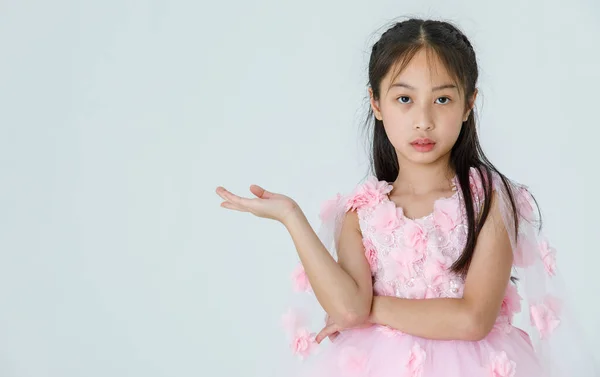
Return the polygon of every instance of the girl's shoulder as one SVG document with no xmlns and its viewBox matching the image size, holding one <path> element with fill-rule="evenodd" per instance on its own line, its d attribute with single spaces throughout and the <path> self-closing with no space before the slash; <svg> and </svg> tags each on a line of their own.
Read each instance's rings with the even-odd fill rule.
<svg viewBox="0 0 600 377">
<path fill-rule="evenodd" d="M 388 193 L 392 190 L 393 186 L 386 181 L 377 179 L 374 175 L 369 175 L 366 179 L 355 186 L 354 188 L 347 190 L 345 194 L 339 192 L 333 197 L 322 202 L 319 215 L 320 219 L 324 220 L 336 213 L 358 210 L 374 206 L 378 204 L 386 198 Z"/>
<path fill-rule="evenodd" d="M 529 187 L 525 184 L 515 180 L 487 167 L 471 167 L 469 177 L 472 195 L 476 204 L 482 206 L 485 199 L 488 194 L 492 196 L 497 203 L 502 214 L 507 219 L 512 218 L 516 215 L 522 220 L 529 222 L 539 222 L 541 215 L 538 205 Z M 491 184 L 486 185 L 489 179 L 491 179 Z"/>
</svg>

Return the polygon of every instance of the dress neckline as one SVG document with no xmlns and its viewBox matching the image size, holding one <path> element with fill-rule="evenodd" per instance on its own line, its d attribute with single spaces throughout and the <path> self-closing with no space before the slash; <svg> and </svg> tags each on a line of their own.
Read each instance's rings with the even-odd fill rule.
<svg viewBox="0 0 600 377">
<path fill-rule="evenodd" d="M 405 215 L 403 206 L 399 205 L 390 198 L 390 194 L 388 192 L 385 196 L 386 199 L 394 205 L 396 209 L 400 209 L 402 212 L 402 216 L 406 219 L 417 222 L 426 220 L 434 215 L 435 211 L 435 207 L 437 203 L 446 200 L 454 200 L 458 198 L 459 192 L 457 181 L 457 177 L 455 174 L 451 180 L 453 193 L 453 194 L 449 196 L 442 196 L 435 199 L 433 203 L 433 210 L 429 214 L 416 218 L 412 218 Z"/>
</svg>

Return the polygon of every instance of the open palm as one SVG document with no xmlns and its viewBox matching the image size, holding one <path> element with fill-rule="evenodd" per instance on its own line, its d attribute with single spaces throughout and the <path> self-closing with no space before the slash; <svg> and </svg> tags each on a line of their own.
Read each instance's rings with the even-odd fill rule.
<svg viewBox="0 0 600 377">
<path fill-rule="evenodd" d="M 241 197 L 230 192 L 221 186 L 217 187 L 216 192 L 225 201 L 221 203 L 221 207 L 244 212 L 249 212 L 259 217 L 272 219 L 282 222 L 295 211 L 299 209 L 297 203 L 289 197 L 281 194 L 270 192 L 257 185 L 250 185 L 250 191 L 257 197 L 251 198 Z"/>
</svg>

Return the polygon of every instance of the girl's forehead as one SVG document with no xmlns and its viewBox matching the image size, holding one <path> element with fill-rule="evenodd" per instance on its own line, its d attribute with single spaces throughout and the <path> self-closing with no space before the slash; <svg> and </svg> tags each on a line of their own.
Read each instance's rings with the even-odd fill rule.
<svg viewBox="0 0 600 377">
<path fill-rule="evenodd" d="M 418 88 L 422 88 L 433 87 L 454 82 L 444 63 L 434 53 L 427 56 L 423 53 L 419 51 L 411 60 L 407 62 L 400 60 L 393 65 L 386 76 L 386 82 L 388 86 L 398 82 L 403 82 Z"/>
<path fill-rule="evenodd" d="M 450 84 L 456 85 L 460 92 L 460 83 L 454 79 L 441 59 L 434 52 L 426 53 L 422 50 L 417 53 L 408 61 L 405 59 L 399 59 L 396 63 L 392 65 L 382 81 L 382 86 L 386 92 L 397 87 L 418 90 L 424 90 L 428 92 L 435 88 Z"/>
</svg>

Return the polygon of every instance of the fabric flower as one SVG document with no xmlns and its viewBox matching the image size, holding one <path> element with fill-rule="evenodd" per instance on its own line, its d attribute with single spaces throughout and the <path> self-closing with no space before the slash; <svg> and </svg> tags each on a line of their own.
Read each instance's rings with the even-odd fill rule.
<svg viewBox="0 0 600 377">
<path fill-rule="evenodd" d="M 501 309 L 501 313 L 508 316 L 510 319 L 516 313 L 521 312 L 521 301 L 522 299 L 518 292 L 517 288 L 514 284 L 510 283 L 507 286 L 505 294 L 502 302 Z"/>
<path fill-rule="evenodd" d="M 427 260 L 426 264 L 424 268 L 425 276 L 429 277 L 432 283 L 438 279 L 442 274 L 446 274 L 448 270 L 452 265 L 453 262 L 452 258 L 441 253 L 437 252 L 429 256 Z"/>
<path fill-rule="evenodd" d="M 367 180 L 355 190 L 348 200 L 345 207 L 345 211 L 357 209 L 364 207 L 370 207 L 380 203 L 393 188 L 394 187 L 385 181 L 378 181 L 376 177 L 370 175 Z"/>
<path fill-rule="evenodd" d="M 378 331 L 384 334 L 389 337 L 393 337 L 404 334 L 402 332 L 386 325 L 379 325 L 376 327 L 376 331 Z"/>
<path fill-rule="evenodd" d="M 301 359 L 304 359 L 312 353 L 316 349 L 317 345 L 315 338 L 316 334 L 314 333 L 310 333 L 307 328 L 302 327 L 302 328 L 297 329 L 292 340 L 291 344 L 292 352 L 296 355 Z"/>
<path fill-rule="evenodd" d="M 365 256 L 367 260 L 370 267 L 371 273 L 374 274 L 377 270 L 377 264 L 378 260 L 377 255 L 377 251 L 373 244 L 368 238 L 364 237 L 363 238 L 363 245 L 365 249 Z"/>
<path fill-rule="evenodd" d="M 410 278 L 414 272 L 413 263 L 418 260 L 423 256 L 417 253 L 416 249 L 407 249 L 394 250 L 388 254 L 390 259 L 394 262 L 390 267 L 389 272 L 394 275 L 390 277 L 403 280 Z"/>
<path fill-rule="evenodd" d="M 405 245 L 413 249 L 420 254 L 425 252 L 427 245 L 427 235 L 421 226 L 417 223 L 413 221 L 409 221 L 404 227 L 404 237 Z"/>
<path fill-rule="evenodd" d="M 412 348 L 410 352 L 408 360 L 406 366 L 409 371 L 411 377 L 421 377 L 423 373 L 423 365 L 425 361 L 426 357 L 426 353 L 420 346 L 418 343 L 415 343 Z"/>
<path fill-rule="evenodd" d="M 335 214 L 337 208 L 342 198 L 342 196 L 339 192 L 335 197 L 326 201 L 322 203 L 319 214 L 319 218 L 323 221 L 325 221 Z"/>
<path fill-rule="evenodd" d="M 433 215 L 434 221 L 437 227 L 444 232 L 448 232 L 455 228 L 455 227 L 459 222 L 459 205 L 458 201 L 453 198 L 445 198 L 439 200 L 435 202 Z"/>
<path fill-rule="evenodd" d="M 497 353 L 492 353 L 491 358 L 491 362 L 490 367 L 491 377 L 514 377 L 516 373 L 516 363 L 509 359 L 505 351 L 502 351 Z"/>
<path fill-rule="evenodd" d="M 500 333 L 505 334 L 509 334 L 516 327 L 513 327 L 510 323 L 507 318 L 501 315 L 497 319 L 493 326 L 492 331 L 491 329 L 490 336 L 498 335 L 496 334 Z"/>
<path fill-rule="evenodd" d="M 547 240 L 541 241 L 539 251 L 546 271 L 550 276 L 554 276 L 556 272 L 556 250 L 550 246 Z"/>
<path fill-rule="evenodd" d="M 427 279 L 428 285 L 425 298 L 432 298 L 439 297 L 441 292 L 445 291 L 449 288 L 450 278 L 448 271 L 452 264 L 452 258 L 441 253 L 433 253 L 428 259 L 423 269 L 424 275 Z"/>
<path fill-rule="evenodd" d="M 376 295 L 381 296 L 395 296 L 395 294 L 393 286 L 389 283 L 384 281 L 378 280 L 376 280 L 373 286 L 374 291 Z"/>
<path fill-rule="evenodd" d="M 399 228 L 402 222 L 403 221 L 400 220 L 404 218 L 402 209 L 396 206 L 394 202 L 390 200 L 382 203 L 381 205 L 374 209 L 373 213 L 373 217 L 371 223 L 377 231 L 381 232 L 390 233 Z"/>
<path fill-rule="evenodd" d="M 342 348 L 339 358 L 338 362 L 338 366 L 343 370 L 345 375 L 355 375 L 360 374 L 366 369 L 367 363 L 367 357 L 364 351 L 362 351 L 354 347 L 349 346 Z"/>
<path fill-rule="evenodd" d="M 536 327 L 540 334 L 540 339 L 545 339 L 559 326 L 560 322 L 559 314 L 560 314 L 561 305 L 558 299 L 549 295 L 540 303 L 530 305 L 530 315 L 531 323 Z"/>
<path fill-rule="evenodd" d="M 312 290 L 308 277 L 303 267 L 302 263 L 299 263 L 292 273 L 292 277 L 293 287 L 296 292 L 311 292 Z"/>
</svg>

